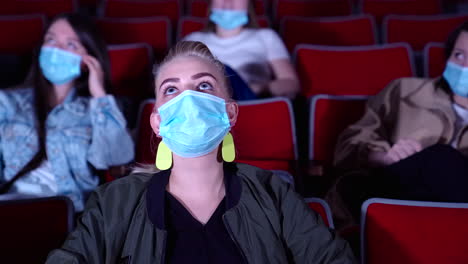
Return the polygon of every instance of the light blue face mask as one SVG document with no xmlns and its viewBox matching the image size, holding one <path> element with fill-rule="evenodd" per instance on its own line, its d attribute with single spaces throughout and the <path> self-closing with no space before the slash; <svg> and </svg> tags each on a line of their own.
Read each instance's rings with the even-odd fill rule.
<svg viewBox="0 0 468 264">
<path fill-rule="evenodd" d="M 43 46 L 41 50 L 39 57 L 39 64 L 43 74 L 45 78 L 54 84 L 64 84 L 69 82 L 77 78 L 80 74 L 81 56 L 75 54 L 58 48 Z"/>
<path fill-rule="evenodd" d="M 468 67 L 463 67 L 457 64 L 448 61 L 446 67 L 443 73 L 443 76 L 448 83 L 452 91 L 456 94 L 463 97 L 468 97 Z"/>
<path fill-rule="evenodd" d="M 243 10 L 238 10 L 220 9 L 214 8 L 211 10 L 210 19 L 211 21 L 222 28 L 228 30 L 234 29 L 241 26 L 246 25 L 248 22 L 248 18 L 247 11 Z"/>
<path fill-rule="evenodd" d="M 226 102 L 221 98 L 205 93 L 187 90 L 165 104 L 158 108 L 158 110 L 161 120 L 159 132 L 163 142 L 167 145 L 172 152 L 179 156 L 189 158 L 197 157 L 205 155 L 217 148 L 230 129 L 230 124 L 226 109 Z"/>
</svg>

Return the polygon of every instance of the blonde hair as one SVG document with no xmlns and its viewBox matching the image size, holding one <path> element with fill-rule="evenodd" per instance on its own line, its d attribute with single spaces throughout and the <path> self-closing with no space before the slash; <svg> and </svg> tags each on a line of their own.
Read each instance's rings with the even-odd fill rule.
<svg viewBox="0 0 468 264">
<path fill-rule="evenodd" d="M 225 73 L 225 69 L 224 64 L 220 61 L 214 56 L 206 45 L 201 42 L 195 41 L 179 41 L 175 46 L 171 48 L 166 56 L 160 64 L 155 64 L 153 68 L 153 75 L 155 80 L 157 79 L 160 69 L 166 64 L 178 58 L 185 57 L 195 57 L 203 59 L 207 61 L 212 64 L 219 70 L 220 76 L 223 76 L 223 83 L 227 90 L 229 99 L 232 97 L 232 90 L 228 79 Z"/>
</svg>

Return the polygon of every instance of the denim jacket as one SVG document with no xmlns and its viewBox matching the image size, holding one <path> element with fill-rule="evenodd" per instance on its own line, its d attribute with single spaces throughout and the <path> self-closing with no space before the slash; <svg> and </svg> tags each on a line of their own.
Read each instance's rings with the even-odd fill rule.
<svg viewBox="0 0 468 264">
<path fill-rule="evenodd" d="M 134 147 L 132 139 L 126 129 L 126 121 L 117 106 L 114 97 L 110 95 L 99 98 L 89 98 L 76 96 L 76 91 L 72 90 L 67 96 L 63 103 L 52 109 L 46 120 L 46 146 L 47 158 L 58 186 L 58 195 L 66 195 L 72 200 L 77 211 L 82 211 L 88 194 L 98 185 L 99 179 L 95 173 L 95 169 L 104 170 L 110 166 L 124 164 L 133 160 L 134 156 Z M 0 181 L 8 181 L 22 168 L 29 162 L 38 150 L 38 136 L 36 130 L 33 99 L 35 94 L 32 88 L 0 91 Z M 17 181 L 27 181 L 29 175 L 25 175 Z"/>
</svg>

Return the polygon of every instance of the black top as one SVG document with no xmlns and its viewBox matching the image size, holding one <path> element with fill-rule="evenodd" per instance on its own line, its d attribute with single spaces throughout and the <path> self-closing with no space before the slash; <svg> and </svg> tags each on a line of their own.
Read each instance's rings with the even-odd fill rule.
<svg viewBox="0 0 468 264">
<path fill-rule="evenodd" d="M 168 237 L 166 247 L 166 259 L 167 263 L 221 263 L 225 264 L 234 263 L 238 264 L 243 262 L 240 253 L 225 227 L 223 221 L 222 216 L 226 210 L 226 205 L 225 198 L 222 200 L 206 224 L 204 225 L 194 218 L 186 208 L 175 198 L 170 193 L 166 192 L 165 206 L 166 218 L 166 229 L 168 233 Z"/>
<path fill-rule="evenodd" d="M 180 226 L 185 230 L 187 221 L 193 220 L 187 229 L 192 230 L 197 226 L 200 230 L 203 225 L 193 218 L 191 214 L 173 197 L 166 191 L 166 187 L 169 181 L 171 170 L 162 171 L 151 179 L 148 186 L 148 190 L 146 195 L 148 216 L 155 227 L 167 231 L 168 235 L 163 259 L 165 263 L 221 263 L 225 264 L 236 263 L 246 263 L 244 254 L 237 247 L 236 243 L 228 232 L 229 225 L 223 222 L 222 216 L 224 213 L 237 205 L 240 199 L 242 188 L 241 182 L 237 174 L 237 168 L 234 164 L 228 163 L 224 163 L 224 182 L 226 190 L 226 196 L 215 211 L 205 227 L 204 233 L 200 231 L 197 235 L 191 235 L 192 240 L 185 237 L 187 232 L 179 232 L 174 228 Z M 203 237 L 207 243 L 203 244 L 199 242 Z M 185 215 L 184 219 L 179 219 L 179 214 Z M 170 202 L 171 198 L 175 201 L 176 205 Z M 174 207 L 176 212 L 177 217 L 174 217 Z M 203 257 L 200 252 L 207 252 Z M 208 256 L 210 261 L 205 261 Z M 192 256 L 195 251 L 196 255 Z"/>
</svg>

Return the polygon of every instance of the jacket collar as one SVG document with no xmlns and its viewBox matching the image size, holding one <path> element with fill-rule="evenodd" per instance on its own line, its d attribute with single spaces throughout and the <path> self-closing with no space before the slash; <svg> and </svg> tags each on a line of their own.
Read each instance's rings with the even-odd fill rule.
<svg viewBox="0 0 468 264">
<path fill-rule="evenodd" d="M 452 105 L 452 100 L 451 95 L 438 86 L 440 78 L 435 79 L 429 79 L 421 84 L 418 88 L 412 91 L 404 96 L 405 97 L 414 104 L 422 108 L 429 109 L 434 109 L 441 110 L 453 124 L 456 118 Z"/>
<path fill-rule="evenodd" d="M 168 183 L 171 172 L 170 168 L 169 170 L 162 171 L 153 175 L 147 187 L 146 200 L 148 216 L 155 227 L 159 229 L 165 229 L 165 190 Z M 231 163 L 224 163 L 224 179 L 226 191 L 226 211 L 236 206 L 239 202 L 241 194 L 242 188 L 241 180 L 237 174 L 237 167 Z"/>
</svg>

